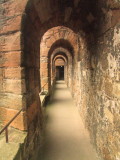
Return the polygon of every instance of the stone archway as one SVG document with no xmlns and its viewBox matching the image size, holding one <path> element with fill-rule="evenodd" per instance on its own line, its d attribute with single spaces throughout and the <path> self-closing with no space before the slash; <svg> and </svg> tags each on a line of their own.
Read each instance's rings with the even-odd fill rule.
<svg viewBox="0 0 120 160">
<path fill-rule="evenodd" d="M 118 144 L 119 130 L 118 132 L 119 116 L 119 49 L 119 9 L 120 7 L 119 2 L 111 0 L 103 1 L 99 0 L 85 1 L 84 0 L 78 1 L 73 0 L 69 1 L 50 0 L 46 1 L 38 0 L 27 0 L 21 1 L 11 0 L 2 2 L 1 5 L 0 40 L 1 45 L 0 52 L 0 81 L 1 79 L 0 88 L 0 111 L 1 119 L 4 124 L 10 120 L 18 111 L 19 109 L 23 108 L 24 110 L 12 125 L 14 127 L 23 130 L 28 130 L 28 141 L 30 145 L 33 141 L 34 149 L 37 141 L 34 137 L 40 137 L 41 133 L 42 132 L 37 129 L 42 127 L 42 116 L 40 107 L 39 94 L 41 88 L 40 84 L 40 43 L 44 34 L 50 29 L 59 26 L 64 26 L 74 31 L 78 36 L 74 44 L 78 44 L 76 47 L 74 69 L 74 79 L 73 88 L 75 101 L 79 109 L 87 128 L 88 128 L 93 141 L 100 154 L 105 158 L 111 157 L 111 159 L 119 158 L 118 150 L 114 153 L 109 151 L 114 150 L 114 145 Z M 32 149 L 27 147 L 27 158 L 33 155 Z M 110 141 L 109 138 L 112 130 L 115 130 Z"/>
<path fill-rule="evenodd" d="M 67 64 L 67 72 L 66 70 L 67 74 L 67 77 L 64 79 L 66 79 L 66 83 L 69 88 L 70 86 L 71 93 L 72 91 L 72 76 L 73 78 L 72 74 L 73 70 L 74 58 L 72 54 L 71 55 L 70 51 L 64 48 L 61 47 L 59 48 L 54 49 L 54 50 L 51 55 L 51 64 L 53 64 L 52 59 L 53 59 L 58 55 L 60 54 L 61 55 L 65 57 L 68 63 Z"/>
</svg>

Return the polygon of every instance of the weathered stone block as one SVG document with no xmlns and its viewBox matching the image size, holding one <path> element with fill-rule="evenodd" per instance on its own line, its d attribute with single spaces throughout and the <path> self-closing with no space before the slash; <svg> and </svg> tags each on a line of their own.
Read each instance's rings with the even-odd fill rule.
<svg viewBox="0 0 120 160">
<path fill-rule="evenodd" d="M 25 78 L 25 72 L 24 68 L 19 68 L 21 67 L 17 68 L 5 68 L 4 71 L 4 78 L 7 79 L 20 79 Z"/>
<path fill-rule="evenodd" d="M 113 85 L 111 81 L 110 83 L 108 79 L 105 83 L 105 92 L 108 96 L 112 97 L 110 96 L 113 96 Z"/>
<path fill-rule="evenodd" d="M 0 107 L 10 108 L 11 109 L 20 110 L 22 108 L 26 108 L 26 100 L 24 96 L 23 95 L 9 94 L 0 94 Z"/>
<path fill-rule="evenodd" d="M 30 124 L 32 122 L 39 112 L 38 109 L 41 109 L 39 107 L 41 106 L 38 106 L 38 102 L 36 101 L 32 103 L 27 110 L 27 112 L 28 124 Z M 40 104 L 39 103 L 39 105 L 40 105 Z"/>
<path fill-rule="evenodd" d="M 5 24 L 0 30 L 0 34 L 6 34 L 6 36 L 8 32 L 15 32 L 20 30 L 21 26 L 21 21 L 22 17 L 20 14 L 19 16 L 15 16 L 9 19 L 7 19 Z"/>
<path fill-rule="evenodd" d="M 43 72 L 47 70 L 45 69 L 48 69 L 48 64 L 43 62 L 42 61 L 40 66 L 42 70 L 43 68 Z"/>
<path fill-rule="evenodd" d="M 11 1 L 4 1 L 4 3 L 2 4 L 5 10 L 4 15 L 6 17 L 12 17 L 14 15 L 15 16 L 23 13 L 23 12 L 25 8 L 25 6 L 27 2 L 27 0 L 20 0 L 18 1 L 15 0 Z"/>
<path fill-rule="evenodd" d="M 120 83 L 118 82 L 119 83 L 115 83 L 113 86 L 113 95 L 119 99 L 120 99 Z"/>
<path fill-rule="evenodd" d="M 13 34 L 8 35 L 10 34 L 6 35 L 4 35 L 0 37 L 0 45 L 1 43 L 0 50 L 2 52 L 13 51 L 17 51 L 21 50 L 20 40 L 21 36 L 21 33 L 19 32 L 17 32 Z"/>
<path fill-rule="evenodd" d="M 22 94 L 26 92 L 25 80 L 18 80 L 12 79 L 14 80 L 9 79 L 5 79 L 7 80 L 4 80 L 3 86 L 4 90 L 4 92 L 9 93 L 13 93 L 16 94 L 14 93 L 18 94 Z"/>
<path fill-rule="evenodd" d="M 19 111 L 19 110 L 10 109 L 2 107 L 0 107 L 0 116 L 1 114 L 0 118 L 4 123 L 4 125 L 8 123 Z M 11 126 L 18 129 L 22 130 L 26 130 L 27 128 L 27 122 L 26 124 L 27 121 L 26 116 L 26 112 L 21 112 L 19 116 L 12 122 L 10 126 Z"/>
<path fill-rule="evenodd" d="M 17 67 L 21 65 L 21 57 L 22 53 L 19 51 L 14 52 L 2 53 L 0 56 L 0 67 Z"/>
</svg>

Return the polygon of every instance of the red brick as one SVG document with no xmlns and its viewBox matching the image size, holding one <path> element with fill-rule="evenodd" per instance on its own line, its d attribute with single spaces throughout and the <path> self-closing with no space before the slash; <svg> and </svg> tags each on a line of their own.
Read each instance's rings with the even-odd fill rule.
<svg viewBox="0 0 120 160">
<path fill-rule="evenodd" d="M 22 55 L 21 51 L 16 51 L 18 52 L 14 52 L 2 53 L 0 56 L 0 67 L 17 67 L 21 65 L 21 53 Z"/>
<path fill-rule="evenodd" d="M 7 17 L 12 16 L 15 15 L 13 16 L 20 14 L 21 14 L 21 17 L 23 12 L 24 12 L 27 1 L 28 0 L 20 0 L 18 1 L 14 0 L 12 1 L 5 1 L 7 2 L 3 4 L 3 6 L 5 10 L 4 16 Z"/>
<path fill-rule="evenodd" d="M 11 34 L 6 36 L 6 35 L 0 37 L 0 45 L 1 43 L 0 50 L 1 52 L 16 51 L 21 50 L 21 43 L 20 45 L 21 37 L 21 33 L 19 32 L 15 32 L 17 33 Z"/>
<path fill-rule="evenodd" d="M 19 111 L 19 110 L 10 109 L 1 107 L 0 110 L 0 114 L 1 116 L 0 117 L 4 124 L 4 125 L 8 123 Z M 19 116 L 12 122 L 10 126 L 11 126 L 18 129 L 22 130 L 26 130 L 27 128 L 27 126 L 26 119 L 27 121 L 26 116 L 26 112 L 21 112 Z"/>
<path fill-rule="evenodd" d="M 5 79 L 20 79 L 25 77 L 25 73 L 24 69 L 19 67 L 20 68 L 8 68 L 4 69 L 4 73 L 5 71 L 4 75 Z"/>
<path fill-rule="evenodd" d="M 21 27 L 21 20 L 22 16 L 21 15 L 19 16 L 13 17 L 10 19 L 8 19 L 3 27 L 0 31 L 0 35 L 1 34 L 9 32 L 19 31 Z"/>
<path fill-rule="evenodd" d="M 55 66 L 64 66 L 65 63 L 64 60 L 58 59 L 55 61 Z"/>
</svg>

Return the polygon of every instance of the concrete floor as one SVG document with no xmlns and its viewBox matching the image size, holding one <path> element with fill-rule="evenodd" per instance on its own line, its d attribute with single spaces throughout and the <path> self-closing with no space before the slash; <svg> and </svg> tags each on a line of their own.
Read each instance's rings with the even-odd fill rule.
<svg viewBox="0 0 120 160">
<path fill-rule="evenodd" d="M 37 160 L 98 160 L 98 158 L 96 152 L 93 148 L 90 142 L 89 136 L 87 130 L 85 129 L 77 109 L 74 105 L 72 99 L 71 95 L 64 82 L 65 81 L 57 81 L 57 82 L 54 94 L 53 99 L 46 109 L 46 125 L 44 141 L 44 145 L 40 151 Z"/>
</svg>

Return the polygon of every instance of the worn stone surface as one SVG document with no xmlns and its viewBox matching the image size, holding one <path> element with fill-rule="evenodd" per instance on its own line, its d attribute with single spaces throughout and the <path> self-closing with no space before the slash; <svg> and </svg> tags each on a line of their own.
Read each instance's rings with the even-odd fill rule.
<svg viewBox="0 0 120 160">
<path fill-rule="evenodd" d="M 6 143 L 6 139 L 5 138 L 4 133 L 0 135 L 0 150 L 1 160 L 9 160 L 7 159 L 11 160 L 15 159 L 22 160 L 22 149 L 24 145 L 24 143 L 27 133 L 25 132 L 23 132 L 14 128 L 10 127 L 9 126 L 8 132 L 9 130 L 9 143 Z M 7 149 L 7 153 L 6 151 Z"/>
</svg>

